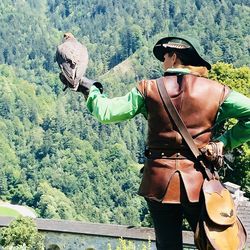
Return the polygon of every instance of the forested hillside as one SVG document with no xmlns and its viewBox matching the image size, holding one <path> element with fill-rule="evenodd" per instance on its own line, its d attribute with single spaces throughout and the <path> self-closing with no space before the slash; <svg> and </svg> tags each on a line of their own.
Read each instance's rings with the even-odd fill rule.
<svg viewBox="0 0 250 250">
<path fill-rule="evenodd" d="M 249 96 L 250 78 L 249 61 L 250 27 L 250 9 L 245 0 L 187 0 L 183 1 L 171 0 L 109 1 L 105 0 L 64 1 L 52 0 L 2 0 L 0 4 L 0 120 L 0 199 L 28 205 L 34 208 L 41 217 L 52 218 L 77 219 L 89 221 L 138 225 L 147 225 L 147 212 L 143 199 L 136 194 L 140 180 L 139 172 L 147 127 L 144 118 L 140 115 L 131 121 L 109 125 L 101 125 L 87 112 L 82 95 L 69 92 L 64 93 L 58 77 L 58 67 L 54 61 L 55 48 L 61 41 L 64 32 L 70 31 L 82 42 L 86 45 L 89 51 L 90 61 L 86 76 L 102 80 L 106 94 L 112 96 L 121 95 L 133 87 L 139 79 L 158 77 L 162 74 L 161 65 L 152 57 L 152 47 L 160 37 L 179 33 L 195 37 L 204 48 L 204 53 L 210 62 L 214 64 L 209 78 L 216 79 Z M 227 171 L 225 179 L 240 184 L 249 195 L 250 174 L 249 169 L 250 150 L 247 144 L 232 152 L 230 164 L 236 171 Z"/>
</svg>

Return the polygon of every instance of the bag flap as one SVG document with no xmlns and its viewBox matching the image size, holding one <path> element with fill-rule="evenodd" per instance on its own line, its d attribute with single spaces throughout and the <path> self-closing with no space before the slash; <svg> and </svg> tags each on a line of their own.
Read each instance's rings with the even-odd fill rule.
<svg viewBox="0 0 250 250">
<path fill-rule="evenodd" d="M 219 180 L 213 179 L 211 180 L 204 180 L 203 186 L 203 190 L 205 201 L 206 210 L 209 217 L 214 223 L 221 225 L 232 225 L 236 220 L 236 211 L 235 207 L 234 202 L 230 193 L 220 182 Z"/>
<path fill-rule="evenodd" d="M 210 243 L 214 249 L 223 250 L 241 250 L 244 248 L 246 241 L 246 232 L 243 226 L 237 217 L 237 222 L 230 226 L 220 226 L 212 223 L 208 221 L 204 221 L 203 223 L 206 235 Z"/>
</svg>

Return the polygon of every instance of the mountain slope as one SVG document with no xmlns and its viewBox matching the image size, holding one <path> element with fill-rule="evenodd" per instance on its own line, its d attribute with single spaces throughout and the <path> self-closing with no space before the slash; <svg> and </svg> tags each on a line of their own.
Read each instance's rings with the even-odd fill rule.
<svg viewBox="0 0 250 250">
<path fill-rule="evenodd" d="M 146 125 L 142 115 L 132 120 L 118 124 L 101 125 L 90 115 L 85 106 L 83 96 L 69 92 L 63 93 L 58 77 L 58 68 L 54 61 L 55 49 L 65 31 L 72 31 L 79 40 L 85 43 L 90 53 L 90 60 L 87 76 L 100 79 L 104 85 L 105 91 L 110 97 L 124 94 L 141 79 L 159 77 L 162 73 L 161 64 L 152 56 L 152 47 L 158 39 L 170 33 L 188 33 L 197 38 L 203 45 L 206 56 L 213 62 L 219 60 L 241 65 L 249 63 L 249 8 L 246 1 L 219 1 L 187 0 L 182 2 L 175 0 L 159 1 L 103 1 L 69 1 L 3 0 L 0 5 L 0 19 L 3 24 L 0 34 L 0 62 L 5 64 L 0 65 L 0 198 L 21 204 L 26 204 L 36 209 L 39 216 L 50 218 L 79 219 L 91 221 L 139 225 L 147 223 L 147 211 L 143 199 L 137 196 L 137 191 L 140 181 L 139 171 L 145 143 Z M 228 64 L 216 64 L 210 76 L 224 82 L 245 94 L 249 92 L 249 68 L 245 67 L 236 68 Z M 245 187 L 249 181 L 249 154 L 242 158 L 238 152 L 237 163 L 240 167 L 229 177 Z M 242 150 L 248 153 L 249 149 L 246 144 Z"/>
</svg>

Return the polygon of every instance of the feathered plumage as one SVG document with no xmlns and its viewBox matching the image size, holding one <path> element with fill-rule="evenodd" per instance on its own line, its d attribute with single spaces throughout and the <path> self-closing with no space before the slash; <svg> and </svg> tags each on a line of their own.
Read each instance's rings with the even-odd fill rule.
<svg viewBox="0 0 250 250">
<path fill-rule="evenodd" d="M 64 42 L 57 47 L 56 56 L 56 60 L 63 74 L 73 89 L 75 90 L 77 89 L 79 85 L 79 81 L 84 75 L 86 71 L 88 62 L 88 54 L 87 49 L 84 45 L 77 41 L 73 34 L 69 33 L 65 33 L 64 36 Z"/>
</svg>

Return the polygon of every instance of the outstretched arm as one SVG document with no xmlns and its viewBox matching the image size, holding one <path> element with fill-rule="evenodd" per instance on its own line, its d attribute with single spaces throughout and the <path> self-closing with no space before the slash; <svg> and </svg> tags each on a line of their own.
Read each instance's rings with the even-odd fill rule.
<svg viewBox="0 0 250 250">
<path fill-rule="evenodd" d="M 125 96 L 112 98 L 108 98 L 105 94 L 101 94 L 100 90 L 96 86 L 92 86 L 89 93 L 86 103 L 88 109 L 92 114 L 94 116 L 102 123 L 106 124 L 108 123 L 124 121 L 133 118 L 136 114 L 142 113 L 146 118 L 146 111 L 145 106 L 144 99 L 138 90 L 134 88 L 129 92 Z"/>
</svg>

